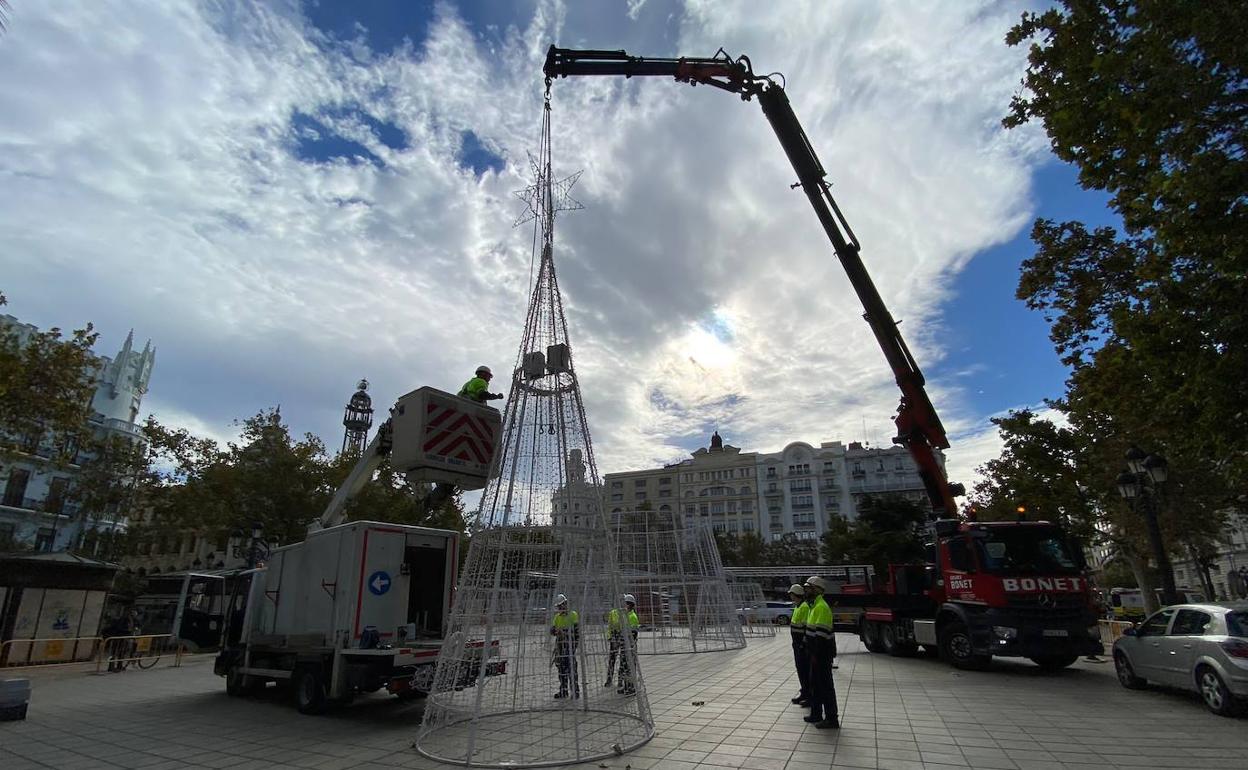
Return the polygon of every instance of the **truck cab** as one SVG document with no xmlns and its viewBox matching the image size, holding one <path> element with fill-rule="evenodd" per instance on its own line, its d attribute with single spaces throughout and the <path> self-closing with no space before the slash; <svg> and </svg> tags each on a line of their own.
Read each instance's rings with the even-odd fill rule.
<svg viewBox="0 0 1248 770">
<path fill-rule="evenodd" d="M 957 667 L 984 668 L 994 656 L 1025 657 L 1046 668 L 1057 669 L 1070 665 L 1080 656 L 1102 652 L 1096 608 L 1080 548 L 1058 526 L 1045 522 L 970 522 L 944 520 L 933 522 L 926 565 L 891 565 L 886 586 L 861 598 L 867 602 L 860 633 L 868 650 L 903 654 L 922 646 L 939 653 Z"/>
</svg>

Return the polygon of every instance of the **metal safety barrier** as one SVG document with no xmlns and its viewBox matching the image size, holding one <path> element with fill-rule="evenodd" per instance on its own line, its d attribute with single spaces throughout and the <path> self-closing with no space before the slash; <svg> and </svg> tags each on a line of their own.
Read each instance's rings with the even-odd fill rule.
<svg viewBox="0 0 1248 770">
<path fill-rule="evenodd" d="M 1112 645 L 1118 638 L 1122 637 L 1125 630 L 1134 626 L 1135 624 L 1129 621 L 1123 621 L 1102 619 L 1098 621 L 1100 626 L 1100 633 L 1102 642 Z"/>
<path fill-rule="evenodd" d="M 102 636 L 64 637 L 19 639 L 11 639 L 0 643 L 0 668 L 70 665 L 88 663 L 97 658 L 102 646 Z"/>
<path fill-rule="evenodd" d="M 108 671 L 123 671 L 133 667 L 146 670 L 155 666 L 163 659 L 175 667 L 180 666 L 184 647 L 174 635 L 170 634 L 114 636 L 104 638 L 96 664 L 97 673 L 104 669 L 106 663 Z"/>
</svg>

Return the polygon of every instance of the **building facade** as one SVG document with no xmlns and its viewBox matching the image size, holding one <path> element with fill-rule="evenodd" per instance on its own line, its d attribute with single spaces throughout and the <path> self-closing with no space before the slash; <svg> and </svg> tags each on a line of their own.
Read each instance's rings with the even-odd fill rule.
<svg viewBox="0 0 1248 770">
<path fill-rule="evenodd" d="M 916 467 L 907 450 L 901 447 L 875 448 L 859 442 L 826 442 L 816 445 L 795 441 L 779 451 L 770 453 L 746 452 L 724 443 L 716 431 L 707 448 L 699 448 L 686 460 L 659 468 L 605 474 L 608 511 L 619 512 L 646 506 L 659 511 L 681 511 L 687 519 L 704 518 L 717 532 L 737 534 L 753 533 L 771 542 L 790 534 L 799 539 L 818 540 L 827 529 L 830 517 L 839 516 L 851 521 L 856 519 L 862 499 L 868 495 L 895 494 L 923 503 L 926 493 Z M 943 454 L 936 454 L 943 467 Z"/>
<path fill-rule="evenodd" d="M 101 533 L 126 530 L 127 522 L 122 511 L 85 511 L 70 499 L 75 478 L 82 470 L 82 462 L 89 459 L 81 454 L 60 467 L 53 460 L 52 437 L 46 436 L 33 443 L 23 455 L 0 466 L 0 548 L 32 548 L 38 551 L 58 551 L 77 547 Z M 98 439 L 119 436 L 134 440 L 143 440 L 137 421 L 142 398 L 147 391 L 155 360 L 155 351 L 149 341 L 141 351 L 134 350 L 132 330 L 116 357 L 99 357 L 96 370 L 86 373 L 95 382 L 90 423 Z M 19 344 L 24 344 L 38 329 L 9 315 L 0 315 L 0 329 L 15 334 Z"/>
</svg>

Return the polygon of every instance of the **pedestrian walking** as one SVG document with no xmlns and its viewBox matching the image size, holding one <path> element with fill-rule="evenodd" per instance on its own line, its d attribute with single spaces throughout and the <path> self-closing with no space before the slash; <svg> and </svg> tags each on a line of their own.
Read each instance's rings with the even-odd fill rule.
<svg viewBox="0 0 1248 770">
<path fill-rule="evenodd" d="M 811 693 L 809 683 L 809 661 L 806 651 L 806 625 L 810 606 L 807 602 L 803 585 L 794 583 L 789 590 L 789 595 L 794 604 L 794 608 L 790 618 L 791 643 L 799 686 L 799 694 L 791 699 L 791 703 L 803 706 L 810 705 Z"/>
<path fill-rule="evenodd" d="M 836 653 L 831 609 L 824 597 L 827 587 L 826 581 L 817 576 L 811 576 L 805 584 L 813 595 L 806 621 L 806 648 L 810 669 L 809 679 L 811 688 L 811 714 L 803 719 L 821 729 L 839 728 L 838 707 L 832 672 L 833 661 Z"/>
</svg>

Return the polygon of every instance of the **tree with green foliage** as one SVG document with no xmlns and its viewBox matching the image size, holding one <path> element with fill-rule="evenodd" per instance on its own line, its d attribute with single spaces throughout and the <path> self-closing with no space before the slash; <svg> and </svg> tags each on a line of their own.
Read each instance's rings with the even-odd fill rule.
<svg viewBox="0 0 1248 770">
<path fill-rule="evenodd" d="M 765 564 L 773 566 L 796 565 L 811 565 L 819 562 L 819 554 L 818 541 L 814 540 L 799 539 L 795 533 L 784 533 L 780 538 L 765 545 Z"/>
<path fill-rule="evenodd" d="M 1069 428 L 1038 417 L 1030 410 L 1020 410 L 992 419 L 1005 443 L 1001 455 L 978 469 L 984 478 L 975 485 L 970 502 L 980 520 L 991 521 L 1017 519 L 1021 511 L 1024 518 L 1061 523 L 1085 542 L 1090 542 L 1097 530 L 1097 511 L 1089 497 L 1087 479 L 1081 478 L 1084 449 L 1082 436 Z"/>
<path fill-rule="evenodd" d="M 724 566 L 765 566 L 774 563 L 769 560 L 769 554 L 767 546 L 759 535 L 753 532 L 747 532 L 740 534 L 715 532 L 714 537 Z"/>
<path fill-rule="evenodd" d="M 1241 431 L 1248 391 L 1248 320 L 1241 299 L 1248 270 L 1248 249 L 1243 238 L 1248 219 L 1243 190 L 1248 189 L 1248 92 L 1243 41 L 1248 38 L 1248 16 L 1232 1 L 1174 2 L 1167 0 L 1064 0 L 1057 8 L 1026 14 L 1007 36 L 1008 45 L 1028 45 L 1028 68 L 1003 124 L 1011 128 L 1036 119 L 1043 124 L 1056 156 L 1077 166 L 1083 187 L 1108 191 L 1112 208 L 1122 217 L 1122 231 L 1107 227 L 1091 229 L 1081 222 L 1036 221 L 1032 235 L 1038 252 L 1024 263 L 1017 294 L 1028 306 L 1045 314 L 1057 352 L 1071 371 L 1064 398 L 1054 401 L 1084 445 L 1089 489 L 1102 496 L 1103 523 L 1146 588 L 1149 578 L 1139 550 L 1140 512 L 1110 498 L 1126 449 L 1135 443 L 1169 459 L 1171 481 L 1143 505 L 1156 505 L 1168 548 L 1198 555 L 1221 530 L 1226 510 L 1243 496 L 1248 480 L 1248 452 Z"/>
<path fill-rule="evenodd" d="M 1089 231 L 1083 223 L 1038 221 L 1032 233 L 1039 252 L 1025 263 L 1017 295 L 1046 314 L 1059 355 L 1073 369 L 1065 408 L 1098 414 L 1111 442 L 1146 444 L 1183 468 L 1213 467 L 1224 499 L 1242 494 L 1248 481 L 1248 453 L 1240 429 L 1248 396 L 1248 320 L 1241 299 L 1248 270 L 1248 211 L 1243 192 L 1248 186 L 1248 85 L 1243 44 L 1248 35 L 1248 19 L 1237 3 L 1226 0 L 1204 2 L 1068 0 L 1056 9 L 1025 14 L 1006 39 L 1011 46 L 1030 42 L 1028 69 L 1004 125 L 1017 126 L 1034 119 L 1042 121 L 1057 156 L 1078 166 L 1082 185 L 1111 193 L 1111 205 L 1122 216 L 1123 234 L 1107 227 Z"/>
<path fill-rule="evenodd" d="M 58 468 L 69 465 L 91 434 L 90 418 L 94 384 L 91 374 L 97 369 L 98 361 L 92 350 L 98 336 L 90 324 L 65 336 L 58 327 L 22 335 L 15 328 L 0 321 L 0 469 L 17 458 L 38 454 Z M 0 307 L 8 302 L 0 293 Z"/>
<path fill-rule="evenodd" d="M 924 557 L 924 536 L 928 512 L 919 504 L 897 495 L 866 495 L 859 502 L 857 519 L 850 522 L 840 516 L 833 516 L 822 538 L 822 551 L 825 563 L 867 564 L 873 567 L 876 575 L 886 575 L 888 565 L 920 562 Z"/>
</svg>

